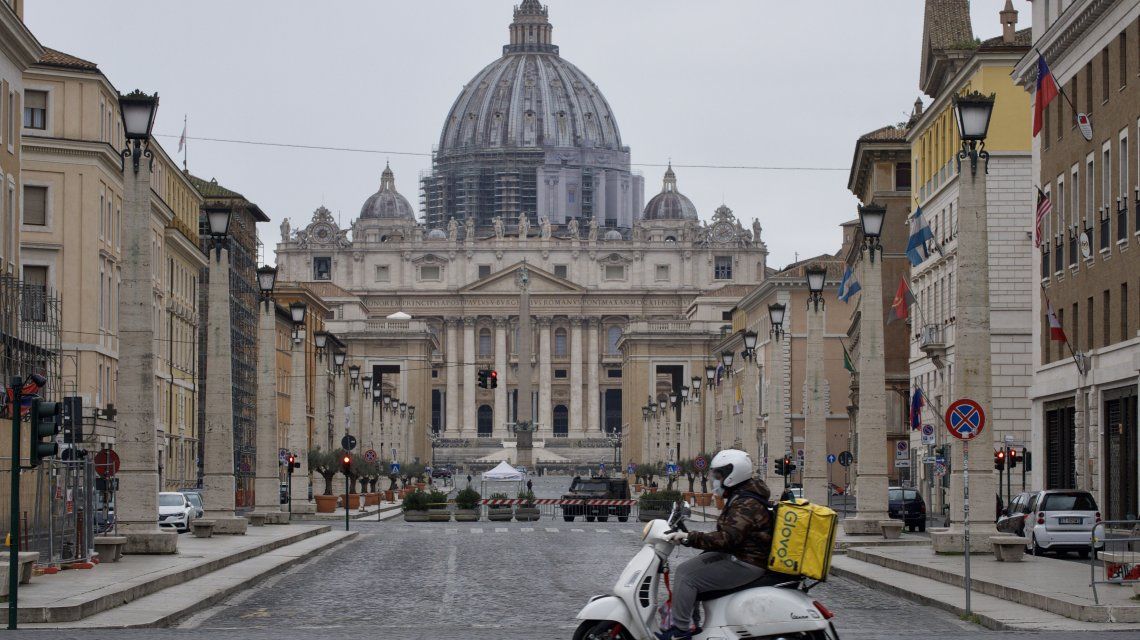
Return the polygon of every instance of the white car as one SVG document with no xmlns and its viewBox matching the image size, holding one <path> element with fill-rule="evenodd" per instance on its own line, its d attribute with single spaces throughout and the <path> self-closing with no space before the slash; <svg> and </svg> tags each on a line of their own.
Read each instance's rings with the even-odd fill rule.
<svg viewBox="0 0 1140 640">
<path fill-rule="evenodd" d="M 1101 521 L 1101 514 L 1092 495 L 1088 491 L 1074 490 L 1046 490 L 1031 496 L 1026 506 L 1024 534 L 1029 540 L 1029 549 L 1035 556 L 1045 552 L 1057 552 L 1076 551 L 1083 559 L 1089 555 L 1092 532 L 1096 524 Z"/>
<path fill-rule="evenodd" d="M 177 492 L 160 492 L 159 497 L 159 526 L 173 528 L 180 533 L 188 531 L 197 511 L 184 494 Z"/>
</svg>

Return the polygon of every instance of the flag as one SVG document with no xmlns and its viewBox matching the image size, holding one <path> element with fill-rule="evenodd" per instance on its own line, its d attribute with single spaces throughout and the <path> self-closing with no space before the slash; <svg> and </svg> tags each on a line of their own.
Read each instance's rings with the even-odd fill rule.
<svg viewBox="0 0 1140 640">
<path fill-rule="evenodd" d="M 921 414 L 924 404 L 924 395 L 921 388 L 916 387 L 912 394 L 910 410 L 910 426 L 912 430 L 919 430 L 921 427 Z"/>
<path fill-rule="evenodd" d="M 716 370 L 715 381 L 715 385 L 719 386 L 721 379 L 725 369 L 723 362 L 718 364 Z"/>
<path fill-rule="evenodd" d="M 1044 111 L 1051 101 L 1060 94 L 1055 80 L 1043 56 L 1039 55 L 1037 69 L 1038 70 L 1035 97 L 1033 136 L 1037 136 L 1043 126 L 1044 120 Z"/>
<path fill-rule="evenodd" d="M 848 265 L 845 270 L 840 284 L 838 289 L 837 296 L 842 302 L 847 303 L 853 295 L 861 290 L 861 285 L 855 278 L 852 267 Z"/>
<path fill-rule="evenodd" d="M 184 118 L 184 128 L 179 140 L 178 152 L 182 152 L 186 145 L 188 132 L 187 121 L 186 115 Z"/>
<path fill-rule="evenodd" d="M 908 318 L 909 312 L 909 307 L 916 301 L 907 283 L 905 278 L 900 277 L 900 283 L 888 313 L 887 324 L 896 320 L 904 320 Z"/>
<path fill-rule="evenodd" d="M 1050 332 L 1050 340 L 1054 341 L 1067 342 L 1067 338 L 1061 325 L 1051 305 L 1051 303 L 1046 297 L 1047 312 L 1047 316 Z"/>
<path fill-rule="evenodd" d="M 1038 187 L 1038 195 L 1035 228 L 1035 247 L 1040 247 L 1043 241 L 1043 223 L 1045 219 L 1051 212 L 1051 199 Z"/>
<path fill-rule="evenodd" d="M 841 342 L 841 347 L 843 348 L 844 364 L 844 368 L 848 371 L 853 374 L 857 373 L 850 359 L 850 355 L 845 346 Z"/>
<path fill-rule="evenodd" d="M 922 210 L 920 206 L 914 213 L 911 220 L 911 230 L 906 251 L 906 255 L 910 261 L 912 266 L 918 266 L 929 256 L 926 246 L 927 242 L 934 238 L 928 224 L 922 214 Z"/>
</svg>

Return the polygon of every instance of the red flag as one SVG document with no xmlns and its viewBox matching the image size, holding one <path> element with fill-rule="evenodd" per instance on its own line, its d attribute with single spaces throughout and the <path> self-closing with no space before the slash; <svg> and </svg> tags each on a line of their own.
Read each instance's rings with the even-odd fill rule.
<svg viewBox="0 0 1140 640">
<path fill-rule="evenodd" d="M 1044 120 L 1044 111 L 1051 101 L 1060 94 L 1055 80 L 1044 58 L 1039 56 L 1038 63 L 1038 72 L 1035 96 L 1035 101 L 1033 131 L 1033 136 L 1037 136 L 1043 126 Z"/>
<path fill-rule="evenodd" d="M 1047 312 L 1047 316 L 1050 332 L 1050 340 L 1054 341 L 1067 342 L 1067 338 L 1063 329 L 1051 305 L 1051 303 L 1046 297 Z"/>
<path fill-rule="evenodd" d="M 1043 240 L 1043 223 L 1045 218 L 1051 211 L 1051 199 L 1038 187 L 1038 196 L 1036 216 L 1035 235 L 1035 247 L 1040 247 Z"/>
<path fill-rule="evenodd" d="M 905 278 L 900 277 L 900 283 L 890 308 L 887 321 L 889 323 L 895 320 L 905 320 L 909 314 L 909 307 L 916 301 Z"/>
</svg>

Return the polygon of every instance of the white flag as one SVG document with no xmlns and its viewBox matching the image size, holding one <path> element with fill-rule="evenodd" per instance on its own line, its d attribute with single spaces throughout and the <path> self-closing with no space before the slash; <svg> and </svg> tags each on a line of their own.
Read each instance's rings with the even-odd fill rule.
<svg viewBox="0 0 1140 640">
<path fill-rule="evenodd" d="M 184 128 L 179 141 L 178 152 L 181 152 L 184 148 L 186 144 L 187 138 L 187 120 L 184 115 Z"/>
</svg>

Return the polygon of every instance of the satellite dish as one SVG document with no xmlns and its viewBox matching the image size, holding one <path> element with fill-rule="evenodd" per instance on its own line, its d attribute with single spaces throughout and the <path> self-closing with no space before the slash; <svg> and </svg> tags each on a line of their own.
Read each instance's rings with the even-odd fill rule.
<svg viewBox="0 0 1140 640">
<path fill-rule="evenodd" d="M 1080 132 L 1086 141 L 1092 141 L 1093 137 L 1092 125 L 1089 116 L 1085 113 L 1077 113 L 1076 119 Z"/>
<path fill-rule="evenodd" d="M 1082 232 L 1079 237 L 1079 241 L 1081 253 L 1084 258 L 1087 259 L 1091 257 L 1091 244 L 1087 233 Z"/>
</svg>

